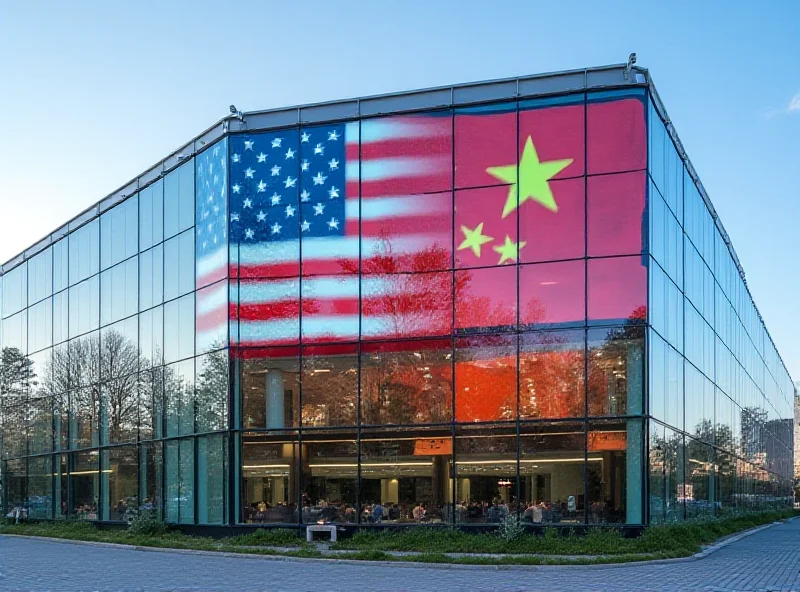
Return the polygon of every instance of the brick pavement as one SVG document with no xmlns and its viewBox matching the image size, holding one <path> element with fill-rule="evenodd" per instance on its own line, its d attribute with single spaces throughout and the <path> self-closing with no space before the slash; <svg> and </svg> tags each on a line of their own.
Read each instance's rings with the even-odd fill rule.
<svg viewBox="0 0 800 592">
<path fill-rule="evenodd" d="M 444 590 L 514 592 L 541 590 L 574 592 L 612 590 L 616 591 L 699 590 L 708 592 L 800 590 L 800 519 L 759 532 L 729 545 L 705 558 L 695 561 L 594 568 L 564 566 L 518 569 L 463 569 L 443 567 L 404 567 L 374 563 L 363 564 L 180 554 L 43 541 L 0 536 L 0 592 L 74 592 L 141 592 L 148 591 L 195 592 L 315 591 L 440 592 Z"/>
</svg>

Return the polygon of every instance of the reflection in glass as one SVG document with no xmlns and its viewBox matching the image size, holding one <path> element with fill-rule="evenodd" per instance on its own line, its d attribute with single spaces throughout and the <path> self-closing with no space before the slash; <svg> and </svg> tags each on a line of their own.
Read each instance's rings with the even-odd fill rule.
<svg viewBox="0 0 800 592">
<path fill-rule="evenodd" d="M 191 359 L 164 367 L 164 383 L 166 430 L 166 437 L 190 434 L 194 433 L 195 424 L 194 389 L 194 360 Z"/>
<path fill-rule="evenodd" d="M 40 253 L 29 259 L 27 264 L 28 270 L 28 304 L 32 304 L 40 301 L 45 298 L 50 296 L 53 292 L 52 286 L 53 282 L 53 257 L 51 248 L 48 248 Z"/>
<path fill-rule="evenodd" d="M 27 306 L 28 302 L 28 264 L 24 262 L 2 276 L 2 316 L 7 317 L 21 310 Z"/>
<path fill-rule="evenodd" d="M 165 463 L 164 469 L 166 490 L 165 511 L 166 521 L 171 523 L 194 524 L 194 440 L 190 438 L 166 442 Z"/>
<path fill-rule="evenodd" d="M 163 241 L 163 180 L 160 179 L 139 192 L 139 250 L 143 251 Z"/>
<path fill-rule="evenodd" d="M 133 518 L 139 508 L 138 491 L 138 467 L 136 450 L 135 446 L 124 446 L 101 451 L 101 475 L 103 499 L 101 506 L 101 520 L 112 521 L 127 521 Z"/>
<path fill-rule="evenodd" d="M 193 356 L 195 352 L 195 330 L 194 321 L 195 317 L 194 302 L 194 294 L 190 294 L 164 305 L 164 318 L 167 319 L 168 325 L 164 332 L 164 362 L 168 363 Z"/>
<path fill-rule="evenodd" d="M 643 322 L 646 317 L 647 279 L 647 270 L 641 257 L 619 257 L 606 259 L 592 259 L 588 261 L 588 317 L 590 321 L 621 321 L 630 320 Z"/>
<path fill-rule="evenodd" d="M 139 398 L 139 439 L 144 440 L 157 439 L 163 437 L 163 431 L 162 427 L 164 398 L 163 384 L 164 368 L 156 368 L 155 369 L 143 372 L 139 376 L 138 384 Z"/>
<path fill-rule="evenodd" d="M 195 322 L 196 340 L 196 353 L 200 354 L 224 347 L 228 344 L 228 325 L 229 309 L 228 305 L 229 285 L 227 281 L 223 281 L 196 291 L 196 318 Z"/>
<path fill-rule="evenodd" d="M 40 456 L 28 459 L 27 478 L 27 499 L 28 517 L 35 519 L 53 519 L 53 487 L 52 472 L 52 456 Z"/>
<path fill-rule="evenodd" d="M 510 516 L 515 515 L 518 509 L 517 486 L 517 439 L 513 430 L 504 434 L 491 434 L 482 430 L 463 430 L 458 433 L 455 442 L 456 466 L 456 523 L 500 523 Z"/>
<path fill-rule="evenodd" d="M 501 180 L 486 173 L 488 167 L 515 163 L 517 159 L 516 147 L 517 131 L 517 103 L 505 103 L 503 104 L 464 108 L 455 110 L 454 133 L 455 131 L 454 146 L 455 183 L 456 188 L 480 187 L 492 184 L 504 184 Z"/>
<path fill-rule="evenodd" d="M 584 380 L 584 330 L 572 330 L 570 331 L 545 331 L 521 334 L 520 339 L 520 359 L 519 363 L 520 381 L 520 415 L 522 419 L 582 417 L 585 413 Z"/>
<path fill-rule="evenodd" d="M 587 184 L 588 248 L 588 256 L 601 256 L 635 254 L 644 252 L 643 233 L 646 226 L 645 211 L 645 194 L 646 172 L 641 172 L 589 177 Z"/>
<path fill-rule="evenodd" d="M 319 522 L 330 523 L 357 522 L 357 517 L 358 459 L 356 439 L 354 432 L 334 435 L 310 435 L 308 440 L 304 439 L 302 448 L 303 460 L 303 498 L 302 521 L 307 524 Z M 367 507 L 364 508 L 365 520 L 380 521 L 381 511 L 375 507 L 380 505 L 380 499 L 373 502 L 367 502 L 371 511 L 367 515 Z"/>
<path fill-rule="evenodd" d="M 358 348 L 354 345 L 342 345 L 340 346 L 311 346 L 303 348 L 302 401 L 302 423 L 304 427 L 349 426 L 357 424 L 358 404 Z"/>
<path fill-rule="evenodd" d="M 455 194 L 455 251 L 456 266 L 462 268 L 509 264 L 519 260 L 519 254 L 525 246 L 517 243 L 517 223 L 518 209 L 508 206 L 510 196 L 515 190 L 507 184 L 498 186 L 458 191 Z M 492 178 L 486 174 L 488 180 Z"/>
<path fill-rule="evenodd" d="M 139 310 L 146 310 L 156 305 L 160 304 L 163 300 L 163 285 L 164 281 L 163 260 L 163 247 L 159 245 L 139 255 Z"/>
<path fill-rule="evenodd" d="M 101 240 L 100 245 L 101 269 L 105 269 L 136 254 L 138 249 L 138 197 L 134 195 L 100 216 L 100 227 Z"/>
<path fill-rule="evenodd" d="M 629 421 L 595 422 L 590 424 L 588 436 L 587 491 L 587 501 L 589 513 L 590 523 L 619 523 L 638 524 L 642 522 L 642 493 L 641 489 L 643 437 L 641 420 L 627 420 Z"/>
<path fill-rule="evenodd" d="M 69 333 L 70 339 L 98 328 L 100 320 L 99 285 L 99 276 L 95 276 L 79 284 L 72 286 L 69 290 Z"/>
<path fill-rule="evenodd" d="M 197 225 L 195 230 L 196 256 L 196 284 L 198 288 L 212 284 L 228 277 L 228 187 L 227 166 L 228 158 L 227 139 L 223 138 L 220 142 L 204 151 L 195 158 L 196 198 L 196 215 Z"/>
<path fill-rule="evenodd" d="M 300 278 L 287 279 L 242 279 L 236 284 L 232 284 L 230 300 L 232 312 L 231 319 L 231 340 L 242 345 L 262 346 L 292 344 L 298 343 L 300 335 Z"/>
<path fill-rule="evenodd" d="M 299 450 L 297 442 L 285 441 L 268 441 L 254 434 L 245 434 L 242 443 L 242 521 L 248 523 L 299 523 L 299 514 L 297 506 L 298 494 L 298 466 Z"/>
<path fill-rule="evenodd" d="M 229 358 L 227 350 L 219 350 L 196 358 L 195 396 L 197 429 L 198 433 L 224 429 L 227 425 L 228 379 L 228 370 Z"/>
<path fill-rule="evenodd" d="M 139 474 L 138 483 L 139 489 L 140 511 L 154 511 L 157 519 L 163 519 L 163 493 L 162 489 L 163 469 L 163 445 L 160 441 L 140 445 L 139 464 Z"/>
<path fill-rule="evenodd" d="M 634 415 L 641 414 L 643 410 L 644 378 L 644 332 L 642 327 L 630 325 L 629 326 L 606 329 L 590 329 L 588 333 L 588 361 L 589 369 L 587 394 L 589 415 L 595 416 Z"/>
<path fill-rule="evenodd" d="M 515 420 L 517 412 L 517 337 L 512 335 L 487 335 L 455 339 L 455 390 L 456 422 L 471 422 L 505 420 Z"/>
<path fill-rule="evenodd" d="M 134 441 L 137 436 L 138 410 L 138 395 L 137 374 L 132 374 L 122 378 L 110 380 L 101 386 L 100 419 L 101 444 L 128 442 Z"/>
<path fill-rule="evenodd" d="M 94 521 L 98 519 L 97 508 L 99 493 L 99 452 L 95 450 L 87 452 L 76 453 L 72 454 L 72 465 L 69 472 L 70 480 L 71 504 L 70 515 L 79 520 L 89 520 Z"/>
<path fill-rule="evenodd" d="M 132 258 L 127 261 L 101 273 L 100 278 L 101 298 L 100 321 L 102 326 L 130 316 L 137 313 L 138 307 L 138 263 L 136 258 Z"/>
<path fill-rule="evenodd" d="M 614 100 L 590 102 L 587 107 L 587 136 L 588 160 L 587 173 L 591 175 L 623 171 L 640 170 L 646 167 L 647 159 L 646 116 L 644 104 L 641 98 L 625 98 Z"/>
<path fill-rule="evenodd" d="M 193 226 L 195 222 L 195 200 L 194 163 L 191 159 L 164 178 L 164 239 L 169 238 Z"/>
<path fill-rule="evenodd" d="M 548 183 L 558 210 L 547 209 L 538 203 L 527 204 L 519 209 L 520 239 L 525 242 L 525 248 L 520 251 L 520 261 L 527 262 L 555 261 L 583 257 L 585 253 L 585 191 L 583 178 L 552 180 Z"/>
<path fill-rule="evenodd" d="M 298 425 L 299 395 L 299 360 L 296 348 L 264 348 L 253 350 L 243 350 L 237 360 L 239 368 L 239 385 L 242 404 L 242 421 L 245 428 L 281 429 Z"/>
<path fill-rule="evenodd" d="M 226 505 L 227 461 L 226 463 L 227 454 L 226 437 L 222 434 L 197 438 L 198 451 L 197 458 L 197 484 L 196 488 L 198 515 L 198 524 L 222 524 L 226 519 Z"/>
<path fill-rule="evenodd" d="M 98 272 L 100 263 L 99 242 L 99 220 L 95 219 L 69 235 L 69 285 L 74 285 Z"/>
<path fill-rule="evenodd" d="M 520 323 L 524 325 L 561 324 L 582 325 L 585 317 L 585 266 L 583 260 L 570 261 L 519 266 L 520 294 Z"/>
<path fill-rule="evenodd" d="M 457 332 L 479 328 L 490 330 L 513 330 L 517 323 L 517 269 L 512 266 L 455 271 L 455 280 L 456 301 L 455 306 L 455 323 Z"/>
<path fill-rule="evenodd" d="M 91 447 L 99 445 L 98 430 L 98 419 L 100 390 L 100 386 L 90 386 L 73 390 L 70 394 L 70 447 L 74 449 Z"/>
<path fill-rule="evenodd" d="M 66 289 L 68 285 L 69 262 L 68 251 L 69 238 L 65 238 L 53 244 L 52 281 L 52 289 L 53 293 Z"/>
<path fill-rule="evenodd" d="M 168 301 L 194 290 L 195 284 L 194 237 L 192 232 L 188 231 L 169 240 L 164 243 L 164 300 Z"/>
</svg>

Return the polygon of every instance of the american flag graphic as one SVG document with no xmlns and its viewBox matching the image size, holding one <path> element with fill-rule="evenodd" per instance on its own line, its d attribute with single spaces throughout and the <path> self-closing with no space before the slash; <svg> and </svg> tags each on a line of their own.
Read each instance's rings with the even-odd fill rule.
<svg viewBox="0 0 800 592">
<path fill-rule="evenodd" d="M 228 189 L 227 168 L 227 140 L 225 139 L 197 156 L 195 162 L 196 224 L 195 248 L 196 252 L 196 314 L 197 354 L 226 345 L 227 329 L 228 287 L 227 282 L 222 282 L 227 276 L 228 258 L 227 193 Z"/>
<path fill-rule="evenodd" d="M 448 269 L 452 237 L 452 119 L 445 117 L 408 116 L 233 136 L 230 141 L 230 197 L 231 277 L 240 279 L 232 283 L 230 313 L 232 343 L 259 346 L 304 342 L 343 341 L 449 332 L 451 302 L 444 302 L 432 292 L 451 293 L 451 272 L 411 275 L 407 272 Z"/>
</svg>

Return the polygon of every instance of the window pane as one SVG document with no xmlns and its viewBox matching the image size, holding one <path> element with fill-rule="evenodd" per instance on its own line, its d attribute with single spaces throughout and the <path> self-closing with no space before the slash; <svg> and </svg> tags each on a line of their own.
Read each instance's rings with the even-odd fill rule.
<svg viewBox="0 0 800 592">
<path fill-rule="evenodd" d="M 195 222 L 194 175 L 194 163 L 190 160 L 164 178 L 164 238 L 169 238 L 193 226 Z"/>
<path fill-rule="evenodd" d="M 549 185 L 557 209 L 544 208 L 541 203 L 526 205 L 520 209 L 520 236 L 526 247 L 521 251 L 520 260 L 524 262 L 551 261 L 583 257 L 585 253 L 585 190 L 583 178 L 550 181 Z"/>
<path fill-rule="evenodd" d="M 363 339 L 373 339 L 378 338 L 447 335 L 452 332 L 453 302 L 452 286 L 453 278 L 452 272 L 433 272 L 414 274 L 393 274 L 362 276 L 361 285 L 361 334 Z M 328 310 L 339 313 L 334 325 L 326 325 L 322 316 L 303 315 L 303 336 L 332 336 L 338 340 L 349 335 L 357 335 L 357 316 L 355 325 L 350 315 L 343 312 L 341 300 L 326 300 L 332 296 L 339 295 L 349 297 L 358 286 L 349 281 L 343 284 L 339 278 L 325 282 L 341 282 L 337 286 L 320 282 L 311 293 L 306 292 L 305 281 L 303 292 L 305 308 L 307 293 Z M 353 309 L 353 304 L 345 303 L 349 310 Z M 324 294 L 326 298 L 317 296 Z"/>
<path fill-rule="evenodd" d="M 591 422 L 588 435 L 587 498 L 591 523 L 618 523 L 637 524 L 642 523 L 642 489 L 643 437 L 641 420 L 631 420 L 624 422 Z"/>
<path fill-rule="evenodd" d="M 367 506 L 362 514 L 362 522 L 394 522 L 437 523 L 450 521 L 452 481 L 449 476 L 452 468 L 453 440 L 449 433 L 431 432 L 420 432 L 416 429 L 414 436 L 401 432 L 364 432 L 361 438 L 361 495 Z"/>
<path fill-rule="evenodd" d="M 298 129 L 275 132 L 235 135 L 230 138 L 230 177 L 231 187 L 230 212 L 231 274 L 249 278 L 297 277 L 300 273 L 300 221 L 299 182 L 300 162 Z M 317 184 L 318 195 L 307 193 L 303 195 L 303 202 L 316 203 L 329 197 L 321 191 L 321 186 Z M 328 225 L 321 225 L 313 227 L 321 231 Z M 344 229 L 344 219 L 339 226 Z M 337 254 L 334 248 L 329 254 Z"/>
<path fill-rule="evenodd" d="M 96 274 L 99 270 L 100 259 L 99 246 L 99 220 L 94 220 L 69 235 L 69 284 L 73 285 L 90 276 Z"/>
<path fill-rule="evenodd" d="M 164 300 L 167 301 L 190 292 L 195 289 L 194 264 L 194 238 L 192 232 L 186 232 L 164 243 Z"/>
<path fill-rule="evenodd" d="M 29 458 L 27 471 L 28 481 L 27 487 L 28 507 L 28 517 L 36 519 L 53 519 L 53 468 L 53 458 L 49 456 Z"/>
<path fill-rule="evenodd" d="M 28 302 L 27 288 L 28 286 L 28 268 L 27 263 L 23 263 L 2 276 L 2 316 L 7 317 L 21 310 L 27 306 Z"/>
<path fill-rule="evenodd" d="M 170 363 L 174 361 L 194 356 L 195 334 L 194 319 L 195 315 L 194 304 L 194 294 L 183 297 L 164 305 L 164 316 L 168 321 L 168 328 L 165 326 L 164 343 L 164 355 L 165 363 Z"/>
<path fill-rule="evenodd" d="M 158 307 L 139 314 L 139 340 L 141 361 L 142 367 L 156 367 L 163 364 L 164 347 L 163 338 L 164 331 L 163 324 L 163 307 Z"/>
<path fill-rule="evenodd" d="M 327 435 L 310 435 L 308 441 L 304 441 L 303 450 L 306 456 L 303 463 L 308 468 L 303 477 L 303 491 L 308 499 L 304 504 L 302 516 L 304 523 L 309 524 L 318 522 L 331 523 L 352 523 L 357 521 L 358 459 L 358 452 L 355 433 L 345 433 L 334 436 Z M 388 519 L 388 500 L 364 500 L 370 511 L 365 510 L 364 520 L 371 522 L 382 522 L 385 515 Z"/>
<path fill-rule="evenodd" d="M 479 328 L 487 328 L 495 331 L 514 330 L 517 323 L 516 301 L 517 297 L 517 269 L 513 266 L 498 267 L 457 271 L 455 275 L 456 297 L 455 323 L 457 331 L 469 331 Z"/>
<path fill-rule="evenodd" d="M 299 447 L 297 441 L 266 442 L 254 434 L 245 434 L 242 449 L 242 478 L 243 482 L 242 521 L 248 523 L 299 523 L 299 514 L 297 508 L 299 475 L 298 470 Z"/>
<path fill-rule="evenodd" d="M 163 285 L 164 281 L 163 258 L 163 247 L 160 245 L 143 253 L 139 257 L 139 281 L 140 287 L 139 306 L 139 310 L 146 310 L 156 305 L 160 304 L 163 300 Z"/>
<path fill-rule="evenodd" d="M 299 318 L 300 302 L 300 278 L 288 279 L 241 279 L 237 286 L 232 286 L 231 295 L 231 302 L 234 315 L 231 320 L 231 341 L 242 345 L 265 346 L 277 344 L 291 344 L 299 342 L 300 322 Z"/>
<path fill-rule="evenodd" d="M 590 321 L 611 321 L 630 320 L 634 322 L 642 322 L 646 317 L 647 270 L 640 257 L 622 257 L 618 258 L 588 260 L 588 313 Z"/>
<path fill-rule="evenodd" d="M 570 331 L 544 331 L 520 335 L 520 416 L 524 419 L 581 417 L 585 415 L 584 378 L 584 330 L 572 330 Z"/>
<path fill-rule="evenodd" d="M 101 451 L 101 474 L 103 498 L 102 503 L 101 520 L 110 521 L 125 521 L 133 518 L 139 508 L 138 491 L 138 466 L 136 448 L 132 446 L 125 446 Z"/>
<path fill-rule="evenodd" d="M 242 402 L 243 428 L 255 428 L 281 429 L 298 425 L 299 393 L 299 362 L 297 348 L 263 348 L 242 351 L 238 359 L 240 396 Z"/>
<path fill-rule="evenodd" d="M 28 352 L 34 352 L 39 351 L 52 345 L 52 329 L 53 325 L 52 312 L 52 302 L 49 298 L 41 302 L 28 309 Z"/>
<path fill-rule="evenodd" d="M 354 345 L 342 345 L 340 346 L 312 346 L 303 348 L 302 403 L 302 422 L 304 427 L 349 426 L 357 424 L 358 402 L 358 347 Z"/>
<path fill-rule="evenodd" d="M 49 248 L 30 259 L 27 264 L 28 268 L 28 302 L 32 304 L 38 302 L 52 294 L 53 265 L 52 254 L 52 249 Z"/>
<path fill-rule="evenodd" d="M 140 230 L 139 239 L 139 246 L 140 250 L 145 250 L 163 241 L 163 180 L 159 180 L 139 192 L 139 226 Z"/>
<path fill-rule="evenodd" d="M 100 386 L 90 386 L 73 390 L 70 394 L 70 445 L 71 449 L 94 447 L 99 445 L 98 430 L 98 418 L 100 390 Z"/>
<path fill-rule="evenodd" d="M 197 197 L 196 253 L 197 260 L 196 275 L 196 284 L 198 288 L 211 284 L 228 276 L 228 237 L 227 160 L 227 139 L 223 139 L 214 146 L 207 149 L 195 159 L 196 193 Z"/>
<path fill-rule="evenodd" d="M 70 471 L 72 506 L 69 511 L 77 520 L 98 520 L 97 505 L 99 494 L 99 451 L 92 451 L 83 453 L 75 453 L 72 457 L 72 467 Z"/>
<path fill-rule="evenodd" d="M 455 442 L 456 464 L 456 498 L 459 503 L 456 515 L 457 523 L 499 523 L 504 521 L 507 517 L 516 513 L 517 459 L 517 435 L 512 431 L 500 434 L 496 434 L 489 430 L 464 430 L 459 432 Z"/>
<path fill-rule="evenodd" d="M 515 420 L 517 412 L 517 337 L 510 335 L 487 335 L 456 339 L 455 388 L 456 422 L 494 421 L 499 420 Z"/>
<path fill-rule="evenodd" d="M 227 403 L 228 399 L 228 350 L 219 350 L 212 353 L 200 356 L 196 360 L 195 378 L 196 400 L 197 429 L 199 433 L 224 429 L 227 425 L 228 417 Z"/>
<path fill-rule="evenodd" d="M 585 317 L 585 264 L 583 260 L 520 266 L 520 323 L 525 325 L 560 324 L 582 325 Z"/>
<path fill-rule="evenodd" d="M 53 245 L 53 292 L 57 292 L 68 287 L 69 260 L 68 255 L 68 242 L 70 241 L 66 238 L 59 241 Z"/>
<path fill-rule="evenodd" d="M 517 239 L 517 219 L 518 211 L 514 198 L 516 194 L 514 185 L 503 185 L 494 187 L 457 191 L 455 195 L 456 259 L 456 266 L 461 268 L 506 264 L 516 262 L 519 258 L 519 253 L 526 245 L 519 245 Z"/>
<path fill-rule="evenodd" d="M 139 371 L 138 340 L 138 324 L 136 318 L 131 318 L 105 328 L 100 331 L 101 349 L 101 379 L 104 380 L 117 378 L 134 374 Z"/>
<path fill-rule="evenodd" d="M 69 289 L 69 332 L 70 338 L 83 334 L 98 328 L 100 319 L 99 292 L 99 276 L 95 276 L 74 286 Z"/>
<path fill-rule="evenodd" d="M 185 360 L 185 361 L 170 365 L 164 368 L 164 381 L 166 428 L 166 437 L 192 434 L 195 430 L 194 379 L 195 375 L 194 360 Z"/>
<path fill-rule="evenodd" d="M 646 125 L 645 120 L 646 115 L 643 101 L 638 98 L 620 99 L 601 102 L 591 102 L 590 94 L 590 102 L 587 108 L 587 134 L 588 174 L 592 175 L 604 173 L 645 169 L 647 159 Z"/>
<path fill-rule="evenodd" d="M 68 363 L 66 373 L 66 384 L 73 388 L 79 385 L 88 385 L 97 383 L 100 379 L 100 333 L 96 331 L 92 333 L 70 341 L 67 345 Z"/>
<path fill-rule="evenodd" d="M 585 453 L 585 432 L 582 424 L 562 423 L 550 424 L 521 425 L 520 446 L 520 470 L 521 518 L 523 523 L 546 524 L 583 523 L 586 503 L 584 487 Z M 593 460 L 589 468 L 601 465 Z"/>
<path fill-rule="evenodd" d="M 138 260 L 133 258 L 101 273 L 100 277 L 101 291 L 101 325 L 105 325 L 130 316 L 136 314 L 138 307 Z"/>
<path fill-rule="evenodd" d="M 100 219 L 101 246 L 100 244 L 101 269 L 105 269 L 136 254 L 138 247 L 138 196 L 133 196 L 103 214 Z"/>
<path fill-rule="evenodd" d="M 555 102 L 551 99 L 525 101 L 520 103 L 518 149 L 520 156 L 520 181 L 524 193 L 527 178 L 530 183 L 530 191 L 539 195 L 528 197 L 544 205 L 549 201 L 546 188 L 537 184 L 540 180 L 546 183 L 550 179 L 559 179 L 583 176 L 585 169 L 584 144 L 585 128 L 585 107 L 582 96 L 575 95 L 566 99 L 580 101 L 576 104 L 551 106 Z M 527 200 L 523 197 L 522 204 Z M 527 177 L 529 171 L 531 176 Z"/>
<path fill-rule="evenodd" d="M 198 438 L 197 471 L 198 480 L 196 489 L 198 512 L 198 524 L 223 524 L 226 520 L 226 514 L 225 510 L 227 475 L 228 469 L 226 460 L 227 456 L 226 438 L 223 434 Z"/>
<path fill-rule="evenodd" d="M 15 348 L 24 354 L 27 353 L 28 347 L 27 331 L 28 327 L 27 318 L 28 314 L 28 310 L 24 310 L 11 317 L 7 318 L 2 321 L 2 326 L 3 348 Z"/>
<path fill-rule="evenodd" d="M 139 497 L 142 501 L 141 510 L 149 510 L 155 512 L 155 516 L 158 520 L 164 519 L 163 512 L 163 493 L 162 489 L 163 467 L 163 445 L 159 441 L 141 446 L 139 460 L 140 465 L 139 480 Z"/>
<path fill-rule="evenodd" d="M 644 373 L 644 332 L 642 327 L 627 326 L 607 329 L 590 329 L 588 335 L 589 374 L 588 379 L 588 400 L 589 414 L 594 416 L 611 415 L 637 415 L 643 413 Z"/>
<path fill-rule="evenodd" d="M 480 187 L 497 184 L 505 184 L 508 182 L 488 173 L 486 168 L 512 165 L 517 162 L 516 146 L 517 130 L 517 103 L 504 104 L 458 109 L 455 115 L 455 183 L 457 188 Z"/>
<path fill-rule="evenodd" d="M 644 251 L 643 238 L 643 229 L 646 225 L 645 216 L 645 194 L 646 172 L 631 173 L 588 178 L 588 256 L 599 256 L 629 254 L 636 254 Z"/>
<path fill-rule="evenodd" d="M 228 344 L 228 325 L 229 309 L 228 305 L 229 285 L 227 281 L 221 281 L 214 285 L 198 290 L 196 294 L 196 350 L 198 354 L 224 347 Z"/>
<path fill-rule="evenodd" d="M 163 382 L 164 370 L 159 368 L 140 373 L 138 382 L 139 402 L 139 440 L 149 440 L 163 437 L 163 411 L 164 403 Z"/>
<path fill-rule="evenodd" d="M 28 425 L 28 441 L 27 454 L 38 454 L 52 451 L 53 447 L 53 399 L 49 397 L 39 397 L 35 398 L 30 398 L 27 404 L 29 416 Z M 31 458 L 29 462 L 33 462 L 36 459 Z"/>
<path fill-rule="evenodd" d="M 53 343 L 57 344 L 67 340 L 69 335 L 68 295 L 66 290 L 53 296 Z"/>
<path fill-rule="evenodd" d="M 415 424 L 448 422 L 452 420 L 452 363 L 451 344 L 449 340 L 433 340 L 366 344 L 362 346 L 361 363 L 361 415 L 363 423 L 379 425 L 388 424 Z"/>
</svg>

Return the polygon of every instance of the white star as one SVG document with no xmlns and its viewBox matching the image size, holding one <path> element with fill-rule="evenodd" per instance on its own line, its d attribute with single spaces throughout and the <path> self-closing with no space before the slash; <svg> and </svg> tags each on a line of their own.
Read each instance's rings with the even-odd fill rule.
<svg viewBox="0 0 800 592">
<path fill-rule="evenodd" d="M 262 222 L 266 220 L 267 215 L 262 211 L 260 211 L 257 215 L 257 220 L 258 222 Z"/>
<path fill-rule="evenodd" d="M 214 175 L 213 178 L 213 183 L 214 185 L 218 184 L 219 180 L 219 179 L 218 175 Z"/>
<path fill-rule="evenodd" d="M 245 150 L 251 150 L 253 149 L 254 141 L 250 140 L 245 140 L 244 142 L 245 146 Z"/>
<path fill-rule="evenodd" d="M 295 158 L 295 152 L 293 149 L 289 148 L 286 153 L 285 158 L 287 159 L 291 159 Z"/>
<path fill-rule="evenodd" d="M 281 201 L 281 197 L 276 191 L 271 198 L 271 203 L 274 207 L 274 205 L 279 205 Z"/>
<path fill-rule="evenodd" d="M 334 186 L 332 186 L 328 191 L 330 199 L 334 199 L 338 197 L 339 197 L 339 193 L 338 189 Z"/>
<path fill-rule="evenodd" d="M 321 144 L 323 143 L 319 143 L 315 146 L 314 150 L 314 154 L 320 154 L 320 155 L 324 153 L 324 146 Z"/>
<path fill-rule="evenodd" d="M 218 145 L 214 147 L 213 154 L 215 157 L 219 155 L 220 146 Z"/>
<path fill-rule="evenodd" d="M 208 242 L 207 241 L 203 241 L 202 246 L 203 249 L 206 249 L 208 244 Z"/>
<path fill-rule="evenodd" d="M 308 170 L 310 165 L 309 164 L 308 160 L 303 160 L 301 164 L 301 171 L 306 171 Z"/>
<path fill-rule="evenodd" d="M 288 188 L 295 187 L 297 180 L 295 177 L 294 179 L 289 176 L 288 175 L 285 181 L 285 188 Z"/>
<path fill-rule="evenodd" d="M 337 170 L 339 165 L 339 162 L 335 158 L 328 162 L 330 170 Z"/>
<path fill-rule="evenodd" d="M 321 203 L 317 203 L 317 204 L 313 206 L 314 210 L 314 215 L 322 215 L 324 211 L 324 205 Z"/>
<path fill-rule="evenodd" d="M 295 212 L 296 210 L 291 205 L 287 205 L 285 211 L 287 219 L 289 217 L 294 217 Z"/>
<path fill-rule="evenodd" d="M 334 141 L 338 140 L 339 136 L 337 130 L 332 130 L 334 131 L 329 132 L 328 137 L 329 141 Z"/>
<path fill-rule="evenodd" d="M 213 162 L 207 164 L 209 164 L 209 175 L 212 175 L 213 173 Z"/>
<path fill-rule="evenodd" d="M 301 142 L 305 143 L 309 142 L 310 138 L 310 134 L 303 132 L 301 136 Z"/>
<path fill-rule="evenodd" d="M 327 177 L 322 175 L 319 171 L 316 176 L 313 177 L 314 186 L 315 185 L 323 185 Z"/>
<path fill-rule="evenodd" d="M 220 161 L 220 165 L 223 170 L 225 170 L 226 166 L 226 163 L 224 158 L 223 157 Z"/>
<path fill-rule="evenodd" d="M 207 225 L 207 229 L 209 233 L 213 231 L 213 226 L 214 226 L 213 222 Z"/>
<path fill-rule="evenodd" d="M 327 223 L 329 227 L 329 229 L 333 230 L 334 229 L 338 229 L 338 225 L 339 223 L 337 219 L 332 217 L 331 220 Z"/>
<path fill-rule="evenodd" d="M 302 200 L 300 201 L 305 202 L 309 201 L 310 197 L 310 193 L 305 189 L 304 188 L 300 195 Z"/>
<path fill-rule="evenodd" d="M 258 155 L 257 154 L 257 159 L 258 163 L 264 163 L 266 160 L 267 155 L 262 152 Z"/>
<path fill-rule="evenodd" d="M 237 222 L 241 219 L 240 218 L 238 213 L 232 213 L 230 217 L 232 223 L 233 222 Z"/>
<path fill-rule="evenodd" d="M 232 156 L 232 160 L 235 164 L 236 163 L 240 162 L 240 156 L 238 153 L 234 153 Z"/>
<path fill-rule="evenodd" d="M 267 186 L 265 182 L 262 180 L 260 180 L 257 186 L 258 187 L 257 192 L 265 192 L 266 186 Z"/>
<path fill-rule="evenodd" d="M 276 165 L 272 167 L 271 172 L 272 176 L 278 176 L 280 173 L 281 167 L 277 165 Z"/>
<path fill-rule="evenodd" d="M 249 228 L 245 230 L 245 238 L 248 239 L 253 239 L 254 235 L 254 231 L 251 229 Z"/>
<path fill-rule="evenodd" d="M 274 138 L 272 141 L 271 145 L 273 148 L 281 146 L 282 138 Z"/>
<path fill-rule="evenodd" d="M 214 214 L 218 214 L 220 209 L 219 206 L 215 205 L 213 208 L 213 210 Z"/>
<path fill-rule="evenodd" d="M 280 225 L 276 222 L 271 228 L 272 235 L 273 234 L 279 234 L 281 229 L 281 225 Z"/>
<path fill-rule="evenodd" d="M 310 224 L 307 220 L 303 220 L 303 221 L 301 224 L 301 231 L 303 231 L 304 232 L 309 230 L 310 228 Z"/>
<path fill-rule="evenodd" d="M 252 208 L 252 200 L 249 198 L 245 198 L 243 202 L 243 208 Z"/>
<path fill-rule="evenodd" d="M 255 171 L 249 167 L 246 169 L 245 174 L 246 178 L 253 178 L 253 175 Z"/>
</svg>

